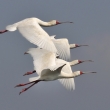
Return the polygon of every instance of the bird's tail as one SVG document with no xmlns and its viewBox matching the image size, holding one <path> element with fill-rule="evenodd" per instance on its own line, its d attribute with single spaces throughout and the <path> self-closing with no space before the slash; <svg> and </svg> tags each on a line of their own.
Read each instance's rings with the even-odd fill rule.
<svg viewBox="0 0 110 110">
<path fill-rule="evenodd" d="M 10 31 L 14 31 L 17 30 L 17 27 L 21 22 L 22 21 L 15 23 L 11 25 L 8 25 L 6 28 L 6 30 Z"/>
<path fill-rule="evenodd" d="M 17 28 L 18 27 L 14 24 L 12 25 L 8 25 L 6 28 L 6 30 L 11 31 L 15 31 Z"/>
</svg>

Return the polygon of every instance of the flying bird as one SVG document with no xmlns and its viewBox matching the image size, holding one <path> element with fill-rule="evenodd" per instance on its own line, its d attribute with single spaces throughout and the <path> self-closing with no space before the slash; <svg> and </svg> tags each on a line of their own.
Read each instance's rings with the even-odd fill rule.
<svg viewBox="0 0 110 110">
<path fill-rule="evenodd" d="M 85 45 L 73 44 L 68 44 L 70 45 L 70 49 L 74 49 L 75 48 L 84 46 L 88 46 L 89 45 Z"/>
<path fill-rule="evenodd" d="M 16 23 L 12 24 L 13 25 L 8 25 L 6 28 L 6 30 L 0 31 L 0 34 L 10 31 L 14 31 L 18 29 L 19 31 L 22 35 L 24 37 L 30 42 L 38 46 L 39 47 L 50 51 L 53 52 L 57 53 L 57 49 L 58 49 L 58 51 L 59 55 L 65 57 L 63 58 L 64 60 L 66 55 L 66 59 L 69 59 L 69 52 L 67 57 L 67 52 L 69 51 L 66 51 L 66 48 L 63 52 L 62 49 L 58 48 L 56 49 L 57 46 L 55 46 L 48 33 L 41 28 L 41 26 L 47 27 L 56 25 L 66 23 L 74 23 L 72 22 L 67 21 L 65 22 L 60 22 L 56 20 L 48 21 L 50 22 L 45 22 L 37 18 L 28 18 L 26 19 L 25 19 Z"/>
<path fill-rule="evenodd" d="M 80 64 L 84 62 L 94 62 L 91 60 L 80 60 L 76 59 L 78 60 L 74 60 L 68 63 L 72 66 L 74 66 Z M 30 75 L 37 72 L 35 71 L 37 70 L 33 70 L 33 71 L 26 72 L 23 76 Z M 63 66 L 62 71 L 64 71 L 64 67 Z M 25 52 L 24 54 L 29 54 Z"/>
<path fill-rule="evenodd" d="M 27 85 L 33 83 L 32 85 L 22 90 L 19 94 L 20 94 L 25 91 L 29 89 L 31 87 L 37 83 L 41 81 L 51 81 L 59 79 L 60 81 L 66 88 L 71 90 L 75 88 L 74 81 L 74 79 L 73 78 L 84 73 L 86 73 L 86 72 L 76 71 L 77 72 L 72 72 L 71 67 L 71 66 L 75 64 L 75 61 L 69 62 L 65 61 L 61 59 L 57 59 L 56 56 L 56 54 L 52 52 L 42 49 L 36 48 L 32 48 L 28 50 L 30 51 L 25 52 L 29 54 L 33 57 L 34 70 L 38 73 L 36 74 L 40 75 L 37 77 L 29 78 L 30 83 L 16 85 L 15 87 L 18 87 Z M 87 72 L 88 73 L 96 73 L 94 72 Z M 82 61 L 78 62 L 81 63 L 81 62 Z M 76 63 L 77 65 L 77 62 Z M 64 79 L 65 78 L 67 79 Z"/>
<path fill-rule="evenodd" d="M 89 46 L 87 45 L 83 45 L 73 44 L 69 44 L 69 42 L 67 38 L 65 38 L 55 39 L 55 35 L 54 34 L 51 38 L 51 39 L 53 42 L 57 50 L 57 52 L 59 56 L 59 58 L 63 59 L 64 60 L 69 61 L 70 59 L 70 49 L 72 49 L 83 46 Z"/>
</svg>

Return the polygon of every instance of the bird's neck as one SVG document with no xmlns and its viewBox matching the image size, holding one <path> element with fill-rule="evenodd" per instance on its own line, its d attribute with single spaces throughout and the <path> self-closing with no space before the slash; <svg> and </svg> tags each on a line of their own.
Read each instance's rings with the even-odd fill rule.
<svg viewBox="0 0 110 110">
<path fill-rule="evenodd" d="M 40 22 L 38 22 L 40 26 L 47 27 L 49 27 L 53 25 L 49 22 L 45 22 L 41 20 L 38 21 Z"/>
<path fill-rule="evenodd" d="M 73 78 L 79 76 L 81 74 L 79 72 L 67 73 L 66 73 L 62 71 L 61 74 L 61 78 Z"/>
<path fill-rule="evenodd" d="M 76 48 L 75 44 L 70 44 L 70 49 Z"/>
<path fill-rule="evenodd" d="M 70 63 L 70 66 L 73 66 L 78 64 L 79 63 L 78 60 L 74 60 L 68 63 Z"/>
</svg>

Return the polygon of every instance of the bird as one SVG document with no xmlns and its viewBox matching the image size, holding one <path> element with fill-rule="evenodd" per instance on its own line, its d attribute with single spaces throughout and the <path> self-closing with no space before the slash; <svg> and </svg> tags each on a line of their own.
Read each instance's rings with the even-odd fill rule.
<svg viewBox="0 0 110 110">
<path fill-rule="evenodd" d="M 57 35 L 52 35 L 51 39 L 53 42 L 57 50 L 57 52 L 59 56 L 59 58 L 63 59 L 64 60 L 69 61 L 70 59 L 70 49 L 72 49 L 83 46 L 89 46 L 87 45 L 83 45 L 73 44 L 69 44 L 69 42 L 67 38 L 63 38 L 57 39 L 54 37 Z"/>
<path fill-rule="evenodd" d="M 0 31 L 1 34 L 9 31 L 14 31 L 18 29 L 21 34 L 28 40 L 32 43 L 36 45 L 37 45 L 42 48 L 44 47 L 44 49 L 49 48 L 47 49 L 52 51 L 53 49 L 53 52 L 56 52 L 56 50 L 52 42 L 51 41 L 49 36 L 47 32 L 46 32 L 40 27 L 43 26 L 45 27 L 52 26 L 64 23 L 74 23 L 72 22 L 68 22 L 70 21 L 64 22 L 60 22 L 56 20 L 52 20 L 49 22 L 45 22 L 37 18 L 33 18 L 35 17 L 31 18 L 27 18 L 11 25 L 9 25 L 5 28 L 7 29 L 3 31 Z"/>
<path fill-rule="evenodd" d="M 72 22 L 67 21 L 63 22 L 60 22 L 56 20 L 52 20 L 48 22 L 45 22 L 37 18 L 33 17 L 31 18 L 27 18 L 11 25 L 8 25 L 6 28 L 6 30 L 0 31 L 0 34 L 10 31 L 14 31 L 18 29 L 19 31 L 22 35 L 24 37 L 30 42 L 36 45 L 41 48 L 51 51 L 56 53 L 57 51 L 56 47 L 55 46 L 51 40 L 51 39 L 48 33 L 41 28 L 41 26 L 45 27 L 54 26 L 59 24 L 68 23 L 74 23 Z"/>
<path fill-rule="evenodd" d="M 91 60 L 80 60 L 76 59 L 78 60 L 74 60 L 68 63 L 73 66 L 80 64 L 84 62 L 94 62 Z M 23 76 L 30 75 L 37 72 L 35 71 L 37 70 L 33 70 L 33 71 L 26 72 Z M 25 52 L 24 54 L 29 54 Z M 62 70 L 64 70 L 63 67 Z"/>
<path fill-rule="evenodd" d="M 29 81 L 29 83 L 21 84 L 16 85 L 15 87 L 18 87 L 27 85 L 33 83 L 33 84 L 28 87 L 23 89 L 19 94 L 20 94 L 26 91 L 31 87 L 41 81 L 51 81 L 59 79 L 62 84 L 68 89 L 74 89 L 75 87 L 74 83 L 74 79 L 73 78 L 79 75 L 86 73 L 97 73 L 95 72 L 84 72 L 80 71 L 72 72 L 71 67 L 75 62 L 74 63 L 72 62 L 68 62 L 61 59 L 57 59 L 55 53 L 48 51 L 44 49 L 36 48 L 30 48 L 26 53 L 31 55 L 33 58 L 34 70 L 37 72 L 38 76 L 39 77 L 35 77 L 29 78 L 30 83 Z M 67 82 L 68 81 L 67 85 L 65 82 L 65 81 Z M 65 78 L 67 79 L 64 79 Z"/>
<path fill-rule="evenodd" d="M 72 49 L 77 48 L 78 47 L 87 46 L 89 45 L 85 45 L 73 44 L 69 44 L 71 50 Z"/>
</svg>

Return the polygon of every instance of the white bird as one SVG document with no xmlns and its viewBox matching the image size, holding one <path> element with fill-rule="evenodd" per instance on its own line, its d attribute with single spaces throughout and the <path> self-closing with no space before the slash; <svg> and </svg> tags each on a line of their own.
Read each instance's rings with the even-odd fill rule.
<svg viewBox="0 0 110 110">
<path fill-rule="evenodd" d="M 60 22 L 56 20 L 53 20 L 49 22 L 45 22 L 37 18 L 28 18 L 26 19 L 25 19 L 16 23 L 12 24 L 13 25 L 9 25 L 5 28 L 7 29 L 3 31 L 0 31 L 1 34 L 5 32 L 12 31 L 14 31 L 18 29 L 19 31 L 23 36 L 24 37 L 30 42 L 36 45 L 41 48 L 48 50 L 52 52 L 55 52 L 56 54 L 57 50 L 55 46 L 47 32 L 42 29 L 41 26 L 43 26 L 47 27 L 56 25 L 64 23 L 74 23 L 72 22 L 67 21 L 65 22 Z"/>
<path fill-rule="evenodd" d="M 83 46 L 87 46 L 89 45 L 85 45 L 73 44 L 68 44 L 70 45 L 70 49 L 72 49 Z"/>
<path fill-rule="evenodd" d="M 57 50 L 57 52 L 59 56 L 59 58 L 60 58 L 64 60 L 69 61 L 70 57 L 70 49 L 72 49 L 83 46 L 89 46 L 87 45 L 83 45 L 73 44 L 69 44 L 69 42 L 67 38 L 65 38 L 55 39 L 55 35 L 54 34 L 51 38 L 51 39 L 53 42 Z"/>
<path fill-rule="evenodd" d="M 75 64 L 76 62 L 76 65 L 78 61 L 76 61 L 68 62 L 61 59 L 57 59 L 55 53 L 50 52 L 46 50 L 37 48 L 32 48 L 26 53 L 28 53 L 33 57 L 34 69 L 37 73 L 40 76 L 36 77 L 30 78 L 29 79 L 30 82 L 25 84 L 20 84 L 14 87 L 18 87 L 27 85 L 33 83 L 32 85 L 27 88 L 23 89 L 20 93 L 20 94 L 25 91 L 27 90 L 34 85 L 40 81 L 51 81 L 59 79 L 62 84 L 68 89 L 74 89 L 75 87 L 74 83 L 74 79 L 73 78 L 86 72 L 77 71 L 73 73 L 72 74 L 71 66 Z M 89 72 L 92 73 L 96 73 L 94 72 Z M 63 79 L 66 78 L 68 79 Z"/>
<path fill-rule="evenodd" d="M 0 31 L 0 33 L 3 33 L 9 31 L 15 31 L 17 28 L 23 36 L 32 43 L 40 47 L 41 48 L 49 50 L 53 52 L 54 52 L 58 51 L 57 52 L 59 56 L 59 58 L 61 58 L 67 61 L 70 59 L 70 49 L 82 46 L 86 46 L 88 45 L 83 45 L 71 44 L 69 45 L 68 39 L 64 38 L 60 39 L 54 39 L 55 35 L 50 37 L 40 26 L 51 26 L 60 24 L 65 23 L 73 23 L 71 22 L 60 22 L 56 20 L 53 20 L 49 22 L 45 22 L 40 20 L 41 19 L 35 18 L 28 18 L 26 19 L 25 19 L 17 23 L 10 25 L 6 27 L 6 30 L 2 31 Z"/>
</svg>

